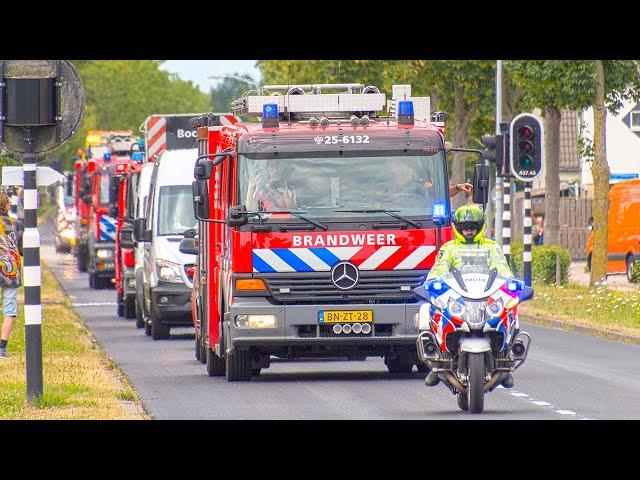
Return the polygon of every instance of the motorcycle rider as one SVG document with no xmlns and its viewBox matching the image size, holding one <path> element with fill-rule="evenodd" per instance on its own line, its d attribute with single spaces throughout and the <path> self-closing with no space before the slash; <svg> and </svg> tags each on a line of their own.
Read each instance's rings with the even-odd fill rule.
<svg viewBox="0 0 640 480">
<path fill-rule="evenodd" d="M 483 237 L 486 227 L 483 210 L 475 205 L 464 205 L 456 210 L 453 216 L 453 225 L 454 239 L 442 245 L 433 267 L 430 271 L 427 280 L 443 276 L 449 273 L 452 267 L 460 269 L 464 264 L 462 253 L 475 250 L 479 253 L 484 252 L 488 255 L 489 269 L 496 268 L 498 274 L 507 277 L 514 277 L 500 246 L 496 242 Z M 438 385 L 439 381 L 437 373 L 430 371 L 424 382 L 428 386 Z M 510 372 L 502 385 L 506 388 L 513 387 L 513 379 Z"/>
</svg>

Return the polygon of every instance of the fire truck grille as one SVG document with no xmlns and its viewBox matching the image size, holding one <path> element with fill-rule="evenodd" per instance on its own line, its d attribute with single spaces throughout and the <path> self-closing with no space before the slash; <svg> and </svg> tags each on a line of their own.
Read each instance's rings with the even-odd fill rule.
<svg viewBox="0 0 640 480">
<path fill-rule="evenodd" d="M 428 270 L 413 270 L 411 271 L 360 271 L 360 275 L 357 285 L 350 290 L 340 290 L 333 284 L 329 272 L 297 273 L 293 274 L 285 273 L 261 274 L 274 300 L 281 303 L 346 303 L 415 302 L 417 297 L 412 290 L 424 283 Z"/>
</svg>

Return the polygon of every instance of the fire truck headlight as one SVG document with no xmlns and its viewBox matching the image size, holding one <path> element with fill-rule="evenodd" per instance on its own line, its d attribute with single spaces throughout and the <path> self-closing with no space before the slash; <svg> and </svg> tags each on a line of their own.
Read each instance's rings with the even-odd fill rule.
<svg viewBox="0 0 640 480">
<path fill-rule="evenodd" d="M 277 319 L 276 315 L 237 315 L 235 318 L 236 327 L 243 328 L 257 329 L 262 328 L 275 328 L 277 324 Z"/>
<path fill-rule="evenodd" d="M 108 259 L 113 258 L 114 254 L 113 250 L 107 249 L 97 249 L 96 252 L 96 257 L 100 259 Z"/>
<path fill-rule="evenodd" d="M 184 283 L 180 273 L 180 265 L 175 263 L 164 260 L 158 260 L 156 264 L 158 273 L 159 280 L 161 281 L 173 283 Z"/>
</svg>

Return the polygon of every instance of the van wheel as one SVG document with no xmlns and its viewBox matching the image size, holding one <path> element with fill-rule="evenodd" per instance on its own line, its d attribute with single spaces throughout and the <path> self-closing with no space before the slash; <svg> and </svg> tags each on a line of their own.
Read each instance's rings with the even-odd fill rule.
<svg viewBox="0 0 640 480">
<path fill-rule="evenodd" d="M 197 331 L 196 329 L 195 338 L 195 346 L 194 344 L 195 356 L 196 360 L 200 361 L 202 359 L 201 358 L 200 337 Z"/>
<path fill-rule="evenodd" d="M 170 335 L 170 326 L 162 322 L 161 321 L 156 312 L 154 305 L 152 303 L 151 308 L 150 316 L 151 330 L 151 335 L 154 340 L 168 339 Z"/>
<path fill-rule="evenodd" d="M 141 308 L 140 307 L 139 303 L 136 298 L 134 301 L 135 305 L 135 316 L 136 320 L 135 324 L 136 328 L 141 328 L 145 327 L 145 323 Z"/>
<path fill-rule="evenodd" d="M 136 318 L 136 313 L 135 298 L 133 297 L 127 297 L 129 298 L 125 298 L 124 305 L 124 317 L 127 319 L 131 319 Z"/>
<path fill-rule="evenodd" d="M 628 281 L 631 283 L 633 282 L 632 273 L 633 268 L 634 264 L 634 259 L 632 255 L 628 255 L 626 261 L 626 272 Z"/>
<path fill-rule="evenodd" d="M 241 351 L 236 349 L 236 350 L 225 358 L 226 368 L 226 377 L 228 382 L 237 381 L 247 381 L 251 380 L 252 373 L 252 359 L 251 352 L 248 350 Z"/>
</svg>

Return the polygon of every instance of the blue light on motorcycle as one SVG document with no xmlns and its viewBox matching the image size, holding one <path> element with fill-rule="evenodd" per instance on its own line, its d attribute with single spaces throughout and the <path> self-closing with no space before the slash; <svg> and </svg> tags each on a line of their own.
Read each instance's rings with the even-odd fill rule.
<svg viewBox="0 0 640 480">
<path fill-rule="evenodd" d="M 434 221 L 439 222 L 444 220 L 447 218 L 446 211 L 446 205 L 444 204 L 438 203 L 434 203 L 432 209 L 432 216 Z"/>
<path fill-rule="evenodd" d="M 509 282 L 508 285 L 508 289 L 511 291 L 517 291 L 518 289 L 518 285 L 514 282 Z"/>
</svg>

